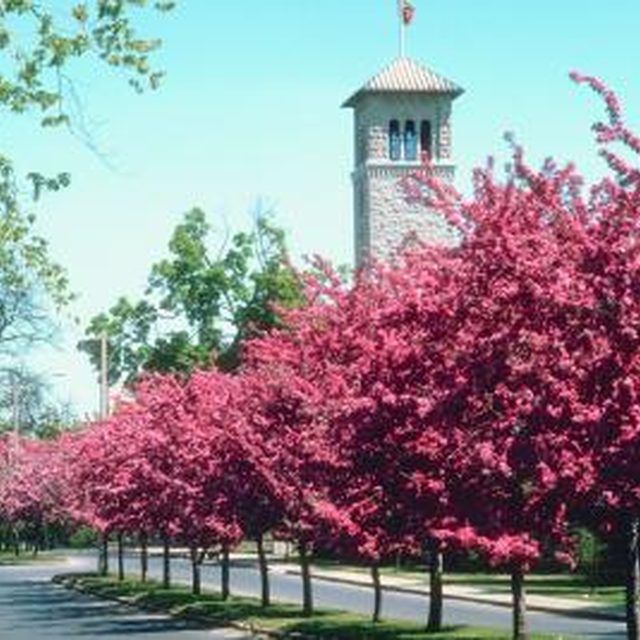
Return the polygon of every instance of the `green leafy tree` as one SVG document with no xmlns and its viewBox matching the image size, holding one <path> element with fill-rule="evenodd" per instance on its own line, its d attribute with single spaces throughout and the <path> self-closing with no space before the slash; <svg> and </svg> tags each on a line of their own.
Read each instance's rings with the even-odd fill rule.
<svg viewBox="0 0 640 640">
<path fill-rule="evenodd" d="M 37 114 L 41 125 L 47 127 L 64 125 L 74 129 L 79 123 L 71 117 L 75 94 L 71 69 L 74 61 L 91 59 L 99 65 L 122 70 L 136 91 L 157 87 L 162 74 L 151 65 L 151 55 L 161 44 L 158 39 L 142 37 L 134 26 L 137 13 L 171 10 L 173 2 L 148 2 L 144 0 L 95 0 L 83 2 L 56 0 L 0 0 L 0 110 L 17 114 Z M 24 196 L 26 184 L 30 183 L 33 198 L 38 199 L 46 191 L 56 191 L 68 185 L 71 178 L 65 172 L 49 178 L 35 171 L 29 171 L 23 181 L 17 174 L 7 149 L 0 156 L 0 356 L 24 351 L 26 345 L 51 338 L 49 323 L 51 303 L 56 307 L 64 306 L 71 298 L 66 274 L 61 266 L 52 260 L 45 240 L 36 233 L 28 201 Z"/>
<path fill-rule="evenodd" d="M 0 432 L 11 431 L 17 431 L 22 435 L 26 435 L 42 438 L 53 438 L 62 431 L 69 428 L 75 421 L 75 416 L 68 403 L 60 402 L 52 393 L 51 386 L 45 377 L 22 368 L 0 370 Z"/>
<path fill-rule="evenodd" d="M 0 0 L 0 112 L 35 118 L 36 126 L 68 128 L 91 144 L 89 133 L 84 130 L 74 83 L 74 73 L 80 68 L 75 63 L 82 61 L 91 62 L 92 69 L 110 68 L 121 72 L 136 91 L 157 87 L 163 74 L 152 63 L 153 53 L 162 45 L 159 39 L 141 35 L 137 26 L 142 18 L 153 12 L 165 12 L 174 7 L 174 2 L 135 0 Z M 16 369 L 16 356 L 36 343 L 49 341 L 54 333 L 52 310 L 66 306 L 72 298 L 65 270 L 52 259 L 45 239 L 36 234 L 30 201 L 39 199 L 45 192 L 56 191 L 69 185 L 70 176 L 63 172 L 53 176 L 45 176 L 34 170 L 18 173 L 11 158 L 11 149 L 0 149 L 0 367 Z"/>
<path fill-rule="evenodd" d="M 50 317 L 51 304 L 59 309 L 72 299 L 65 270 L 51 259 L 46 241 L 34 232 L 32 217 L 22 211 L 13 170 L 10 163 L 0 156 L 0 361 L 4 364 L 36 343 L 50 339 L 52 332 Z"/>
<path fill-rule="evenodd" d="M 136 13 L 150 9 L 165 12 L 173 8 L 174 2 L 138 0 L 94 0 L 85 2 L 69 0 L 1 0 L 0 5 L 0 55 L 4 62 L 0 76 L 0 105 L 16 113 L 23 113 L 34 110 L 40 113 L 43 126 L 53 126 L 71 123 L 66 105 L 67 100 L 73 95 L 72 80 L 67 71 L 72 60 L 91 58 L 103 65 L 123 70 L 132 86 L 139 92 L 146 87 L 156 88 L 163 74 L 152 66 L 150 56 L 162 43 L 156 38 L 142 37 L 134 26 Z"/>
<path fill-rule="evenodd" d="M 241 344 L 245 340 L 279 323 L 277 307 L 290 307 L 301 303 L 300 283 L 289 263 L 283 231 L 272 223 L 269 215 L 257 215 L 253 231 L 237 233 L 220 245 L 213 242 L 213 231 L 202 210 L 196 208 L 186 213 L 175 229 L 169 243 L 169 257 L 152 266 L 145 298 L 136 304 L 122 298 L 108 311 L 93 318 L 86 331 L 86 339 L 79 343 L 79 349 L 87 353 L 97 370 L 100 362 L 99 340 L 102 333 L 108 336 L 110 352 L 109 374 L 112 384 L 123 379 L 130 383 L 143 371 L 170 371 L 187 373 L 197 366 L 206 367 L 215 364 L 228 371 L 239 365 Z"/>
</svg>

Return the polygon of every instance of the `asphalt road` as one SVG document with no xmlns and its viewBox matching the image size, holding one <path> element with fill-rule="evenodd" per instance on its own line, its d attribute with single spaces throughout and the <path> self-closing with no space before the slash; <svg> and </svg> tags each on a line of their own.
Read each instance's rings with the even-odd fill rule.
<svg viewBox="0 0 640 640">
<path fill-rule="evenodd" d="M 556 634 L 562 638 L 583 638 L 591 640 L 614 640 L 626 638 L 624 623 L 582 619 L 538 612 L 529 612 L 528 619 L 531 631 L 543 633 Z M 505 607 L 486 605 L 447 599 L 445 603 L 444 624 L 461 624 L 510 629 L 511 621 L 511 610 Z M 373 598 L 371 589 L 355 586 L 338 584 L 314 579 L 314 600 L 317 607 L 335 608 L 367 614 L 371 612 Z M 425 622 L 427 615 L 427 599 L 417 595 L 386 592 L 383 598 L 383 617 Z M 243 595 L 257 595 L 259 591 L 259 573 L 252 564 L 233 565 L 231 573 L 232 593 Z M 299 603 L 301 589 L 299 576 L 283 574 L 273 570 L 271 574 L 272 596 L 274 600 Z M 172 574 L 175 581 L 190 582 L 190 565 L 186 559 L 172 559 Z M 203 566 L 203 585 L 214 589 L 218 587 L 220 576 L 218 566 L 212 562 Z M 127 556 L 125 565 L 127 573 L 136 574 L 139 570 L 139 560 L 137 556 Z M 161 559 L 153 556 L 150 560 L 150 576 L 157 578 L 161 577 Z M 111 570 L 115 570 L 115 557 L 111 557 Z"/>
<path fill-rule="evenodd" d="M 68 640 L 72 638 L 99 638 L 103 640 L 180 640 L 247 640 L 251 637 L 239 631 L 205 630 L 162 616 L 136 612 L 122 605 L 82 595 L 53 584 L 50 578 L 56 573 L 70 569 L 57 564 L 0 567 L 0 639 L 5 640 Z M 75 568 L 82 571 L 93 567 L 93 562 L 87 559 L 74 559 Z"/>
</svg>

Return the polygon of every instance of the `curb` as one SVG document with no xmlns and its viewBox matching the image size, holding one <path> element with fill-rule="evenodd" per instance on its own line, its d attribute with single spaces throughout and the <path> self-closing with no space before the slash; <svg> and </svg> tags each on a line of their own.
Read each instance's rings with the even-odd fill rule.
<svg viewBox="0 0 640 640">
<path fill-rule="evenodd" d="M 552 614 L 564 617 L 600 621 L 624 622 L 626 617 L 621 613 L 593 610 L 560 610 L 553 607 L 527 602 L 527 610 L 532 611 Z M 449 593 L 443 593 L 444 599 L 455 600 L 511 609 L 511 603 L 497 601 L 486 598 L 463 594 Z M 316 575 L 312 574 L 312 580 L 367 588 L 371 585 L 354 579 L 337 576 Z M 381 590 L 396 593 L 405 593 L 424 597 L 430 595 L 428 591 L 415 588 L 409 586 L 405 587 L 394 585 L 383 585 Z M 300 575 L 299 571 L 291 569 L 286 569 L 282 572 L 289 575 Z"/>
<path fill-rule="evenodd" d="M 319 640 L 317 636 L 312 636 L 298 632 L 284 632 L 258 627 L 252 624 L 232 621 L 228 621 L 223 624 L 215 623 L 209 618 L 195 614 L 177 615 L 168 610 L 142 606 L 130 598 L 97 594 L 77 584 L 77 579 L 85 575 L 96 575 L 94 574 L 79 574 L 73 575 L 61 574 L 53 576 L 52 582 L 66 589 L 96 598 L 114 602 L 141 611 L 146 611 L 150 613 L 161 613 L 177 620 L 194 622 L 210 629 L 218 629 L 231 628 L 250 633 L 257 638 L 271 638 L 301 640 Z"/>
</svg>

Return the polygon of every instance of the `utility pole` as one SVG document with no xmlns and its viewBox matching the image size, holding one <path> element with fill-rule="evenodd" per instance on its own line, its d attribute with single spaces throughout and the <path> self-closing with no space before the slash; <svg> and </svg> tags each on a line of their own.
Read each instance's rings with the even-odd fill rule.
<svg viewBox="0 0 640 640">
<path fill-rule="evenodd" d="M 100 419 L 104 420 L 108 417 L 109 411 L 109 396 L 108 373 L 108 351 L 107 332 L 103 331 L 100 336 Z M 109 537 L 107 533 L 102 533 L 100 537 L 100 544 L 98 558 L 98 573 L 103 576 L 108 575 L 109 565 L 109 551 L 108 547 Z"/>
<path fill-rule="evenodd" d="M 20 390 L 19 388 L 20 382 L 18 374 L 15 370 L 10 369 L 8 373 L 10 382 L 11 392 L 12 418 L 12 434 L 11 444 L 8 450 L 8 461 L 11 466 L 17 460 L 18 450 L 18 440 L 20 429 Z"/>
<path fill-rule="evenodd" d="M 105 330 L 100 337 L 100 397 L 100 418 L 104 420 L 109 416 L 109 396 L 108 373 L 108 349 L 107 334 Z"/>
<path fill-rule="evenodd" d="M 12 417 L 14 437 L 19 436 L 20 424 L 20 402 L 19 381 L 17 371 L 10 371 L 12 399 Z"/>
<path fill-rule="evenodd" d="M 399 56 L 404 59 L 405 53 L 405 28 L 406 26 L 403 15 L 405 3 L 404 0 L 398 0 L 398 9 L 399 31 Z"/>
</svg>

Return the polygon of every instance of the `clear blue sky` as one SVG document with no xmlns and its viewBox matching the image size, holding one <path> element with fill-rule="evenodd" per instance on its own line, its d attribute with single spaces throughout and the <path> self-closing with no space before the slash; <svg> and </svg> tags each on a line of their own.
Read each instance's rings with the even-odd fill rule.
<svg viewBox="0 0 640 640">
<path fill-rule="evenodd" d="M 339 262 L 351 262 L 352 242 L 350 172 L 352 157 L 351 112 L 339 109 L 342 100 L 397 54 L 396 0 L 182 0 L 174 14 L 140 23 L 145 31 L 162 37 L 165 45 L 157 61 L 169 73 L 160 92 L 136 97 L 116 75 L 82 66 L 75 71 L 76 84 L 93 137 L 109 160 L 110 168 L 70 135 L 37 131 L 30 122 L 8 119 L 0 134 L 0 146 L 18 159 L 20 169 L 70 170 L 74 181 L 68 192 L 49 197 L 38 207 L 39 224 L 56 257 L 68 268 L 74 288 L 81 296 L 74 310 L 83 323 L 124 294 L 134 296 L 142 292 L 150 264 L 164 254 L 167 240 L 181 213 L 195 204 L 204 207 L 219 226 L 247 227 L 249 210 L 258 198 L 274 206 L 296 256 L 317 252 Z M 459 187 L 466 188 L 470 169 L 490 154 L 504 154 L 503 132 L 514 131 L 535 160 L 547 155 L 574 160 L 591 176 L 600 169 L 591 144 L 589 124 L 600 113 L 598 104 L 586 90 L 577 90 L 566 77 L 573 68 L 602 77 L 621 94 L 631 122 L 640 130 L 640 3 L 636 0 L 537 0 L 531 3 L 502 0 L 412 0 L 418 12 L 408 35 L 408 54 L 467 88 L 456 104 L 453 123 Z M 38 353 L 35 361 L 46 370 L 67 373 L 56 381 L 62 397 L 74 399 L 81 413 L 96 408 L 95 376 L 73 346 L 82 331 L 68 327 L 57 350 Z"/>
</svg>

